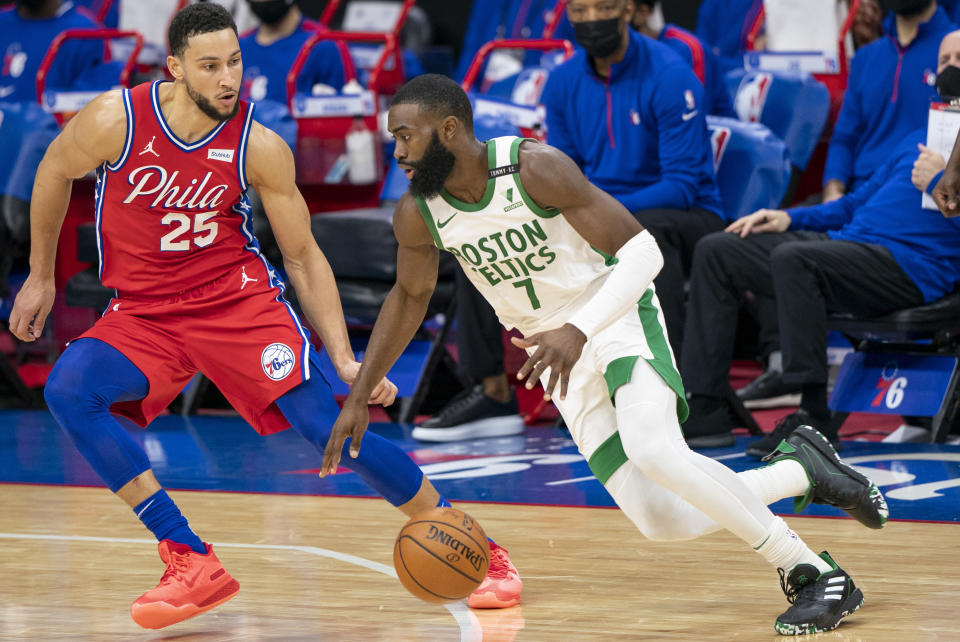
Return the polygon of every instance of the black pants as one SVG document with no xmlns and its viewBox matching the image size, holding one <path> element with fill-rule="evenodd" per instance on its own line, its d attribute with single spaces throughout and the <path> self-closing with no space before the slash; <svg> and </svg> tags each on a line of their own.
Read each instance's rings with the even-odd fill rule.
<svg viewBox="0 0 960 642">
<path fill-rule="evenodd" d="M 681 344 L 683 338 L 686 307 L 684 285 L 690 274 L 696 244 L 704 236 L 723 229 L 727 224 L 717 214 L 701 208 L 695 208 L 688 210 L 664 209 L 639 210 L 633 214 L 656 240 L 664 258 L 663 268 L 654 281 L 658 298 L 662 308 L 670 342 L 678 359 L 680 358 Z"/>
<path fill-rule="evenodd" d="M 748 290 L 759 296 L 775 299 L 779 334 L 784 363 L 784 381 L 797 384 L 827 382 L 826 336 L 827 313 L 844 312 L 865 317 L 871 317 L 923 304 L 922 294 L 884 246 L 831 240 L 823 232 L 789 231 L 784 233 L 751 235 L 744 239 L 729 233 L 710 234 L 698 244 L 691 275 L 688 319 L 682 351 L 681 370 L 686 390 L 695 394 L 722 396 L 726 390 L 741 297 Z"/>
<path fill-rule="evenodd" d="M 502 340 L 502 327 L 493 309 L 466 276 L 458 263 L 455 270 L 456 282 L 456 302 L 457 342 L 461 374 L 472 381 L 478 382 L 484 378 L 504 373 L 504 356 Z"/>
</svg>

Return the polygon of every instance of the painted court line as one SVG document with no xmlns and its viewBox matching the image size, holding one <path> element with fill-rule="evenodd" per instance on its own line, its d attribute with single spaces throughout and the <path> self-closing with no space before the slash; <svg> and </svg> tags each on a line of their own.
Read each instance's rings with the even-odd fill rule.
<svg viewBox="0 0 960 642">
<path fill-rule="evenodd" d="M 230 543 L 216 542 L 215 547 L 220 548 L 263 549 L 300 552 L 333 559 L 358 566 L 395 578 L 397 577 L 395 570 L 389 566 L 349 554 L 313 546 Z M 108 543 L 151 544 L 156 546 L 156 540 L 124 538 L 18 533 L 0 533 L 0 539 L 22 539 Z M 471 618 L 470 612 L 463 602 L 457 602 L 442 605 L 455 619 L 460 629 L 460 642 L 471 642 L 482 639 L 482 629 L 475 617 Z"/>
</svg>

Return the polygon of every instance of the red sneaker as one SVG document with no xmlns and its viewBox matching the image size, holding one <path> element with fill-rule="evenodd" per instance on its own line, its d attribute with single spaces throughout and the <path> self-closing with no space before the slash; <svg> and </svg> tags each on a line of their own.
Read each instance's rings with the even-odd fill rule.
<svg viewBox="0 0 960 642">
<path fill-rule="evenodd" d="M 506 608 L 516 605 L 520 600 L 520 595 L 522 588 L 522 583 L 517 570 L 509 558 L 507 550 L 494 543 L 490 543 L 491 555 L 489 570 L 484 580 L 476 590 L 467 597 L 467 605 L 472 608 Z"/>
<path fill-rule="evenodd" d="M 158 546 L 160 557 L 166 565 L 166 569 L 158 585 L 138 598 L 131 606 L 131 618 L 143 628 L 159 629 L 184 620 L 216 607 L 235 596 L 239 590 L 239 583 L 228 574 L 214 553 L 210 544 L 206 543 L 207 553 L 203 556 L 186 545 L 163 539 Z"/>
</svg>

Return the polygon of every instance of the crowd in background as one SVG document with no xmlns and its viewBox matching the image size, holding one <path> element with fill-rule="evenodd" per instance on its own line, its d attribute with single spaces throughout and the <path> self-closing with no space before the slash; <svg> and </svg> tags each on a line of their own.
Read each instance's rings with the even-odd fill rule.
<svg viewBox="0 0 960 642">
<path fill-rule="evenodd" d="M 765 372 L 739 396 L 748 403 L 790 396 L 800 406 L 751 451 L 762 456 L 798 424 L 814 424 L 831 437 L 827 401 L 827 314 L 839 311 L 869 317 L 934 301 L 952 292 L 960 282 L 960 225 L 921 205 L 922 194 L 931 192 L 946 165 L 943 155 L 924 146 L 930 103 L 960 96 L 956 75 L 960 75 L 960 3 L 951 0 L 861 0 L 851 18 L 848 36 L 841 38 L 849 4 L 822 0 L 814 18 L 828 38 L 776 13 L 777 2 L 756 0 L 702 0 L 695 32 L 666 22 L 656 0 L 569 0 L 558 16 L 556 0 L 474 1 L 459 53 L 430 47 L 430 16 L 414 7 L 401 33 L 403 77 L 438 71 L 463 81 L 480 46 L 495 39 L 561 38 L 576 44 L 576 52 L 564 61 L 535 51 L 501 50 L 487 58 L 473 91 L 493 94 L 506 83 L 508 101 L 525 78 L 535 80 L 535 104 L 543 107 L 545 141 L 571 156 L 590 180 L 622 203 L 656 238 L 666 261 L 655 283 L 692 412 L 684 434 L 693 447 L 730 445 L 733 441 L 727 396 L 727 373 L 735 353 L 741 306 L 748 300 L 757 330 L 753 348 Z M 738 213 L 718 182 L 718 139 L 725 120 L 752 120 L 769 79 L 742 80 L 747 57 L 760 52 L 794 51 L 805 46 L 849 58 L 849 75 L 823 130 L 830 140 L 820 166 L 810 165 L 820 188 L 798 196 L 795 191 L 757 212 Z M 165 25 L 178 2 L 19 0 L 0 11 L 0 105 L 9 120 L 44 117 L 36 76 L 55 36 L 68 29 L 138 28 L 147 40 L 130 83 L 163 78 Z M 457 337 L 462 373 L 474 384 L 418 429 L 417 437 L 436 441 L 515 434 L 523 430 L 516 396 L 509 383 L 497 317 L 464 277 L 457 275 Z M 305 43 L 325 27 L 305 16 L 295 0 L 222 0 L 238 21 L 244 70 L 241 98 L 276 105 L 275 118 L 289 118 L 287 76 Z M 314 46 L 296 79 L 295 92 L 309 97 L 348 94 L 368 84 L 376 46 L 343 48 L 330 39 Z M 70 40 L 64 44 L 43 78 L 46 90 L 99 91 L 118 83 L 123 47 L 98 40 Z M 7 184 L 0 228 L 0 294 L 5 294 L 7 275 L 25 255 L 24 235 L 15 231 L 13 210 L 29 201 L 29 183 L 0 162 Z M 356 80 L 348 77 L 344 56 L 353 56 Z M 792 165 L 795 181 L 806 168 L 806 160 Z"/>
</svg>

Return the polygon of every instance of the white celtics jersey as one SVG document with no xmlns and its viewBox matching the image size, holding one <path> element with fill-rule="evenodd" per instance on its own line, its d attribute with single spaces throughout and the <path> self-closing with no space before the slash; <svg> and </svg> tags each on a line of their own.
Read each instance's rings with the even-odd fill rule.
<svg viewBox="0 0 960 642">
<path fill-rule="evenodd" d="M 429 200 L 416 199 L 418 207 L 438 247 L 454 254 L 470 279 L 495 310 L 502 324 L 509 329 L 515 327 L 526 335 L 561 326 L 597 291 L 611 269 L 604 256 L 589 245 L 556 209 L 546 211 L 530 199 L 520 181 L 518 156 L 520 144 L 526 139 L 509 136 L 488 140 L 489 177 L 484 195 L 479 203 L 463 203 L 445 191 Z"/>
</svg>

